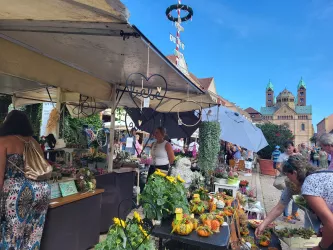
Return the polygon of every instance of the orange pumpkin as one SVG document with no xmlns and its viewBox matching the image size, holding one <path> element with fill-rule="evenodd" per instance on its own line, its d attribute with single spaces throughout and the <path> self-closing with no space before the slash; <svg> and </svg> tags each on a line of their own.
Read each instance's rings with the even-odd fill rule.
<svg viewBox="0 0 333 250">
<path fill-rule="evenodd" d="M 219 232 L 220 224 L 218 220 L 217 219 L 213 219 L 211 222 L 211 230 L 214 232 Z"/>
<path fill-rule="evenodd" d="M 259 240 L 259 244 L 264 247 L 266 247 L 270 245 L 270 239 L 266 236 L 261 236 Z"/>
<path fill-rule="evenodd" d="M 199 226 L 196 231 L 197 231 L 197 234 L 202 237 L 208 237 L 214 233 L 210 230 L 210 228 L 206 226 Z"/>
</svg>

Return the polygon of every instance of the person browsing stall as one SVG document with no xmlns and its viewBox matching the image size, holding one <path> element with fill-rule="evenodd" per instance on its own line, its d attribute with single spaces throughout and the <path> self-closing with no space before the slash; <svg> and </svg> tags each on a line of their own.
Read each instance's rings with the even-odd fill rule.
<svg viewBox="0 0 333 250">
<path fill-rule="evenodd" d="M 333 172 L 331 175 L 325 174 L 315 174 L 318 168 L 314 167 L 309 163 L 308 159 L 299 154 L 290 156 L 288 160 L 282 164 L 281 170 L 286 177 L 285 184 L 286 182 L 286 187 L 284 190 L 278 203 L 267 215 L 267 216 L 258 228 L 256 229 L 255 234 L 258 237 L 266 228 L 269 224 L 279 217 L 288 205 L 293 195 L 308 194 L 315 194 L 319 196 L 323 194 L 325 190 L 333 190 Z M 319 215 L 314 208 L 313 210 L 315 214 L 309 211 L 304 216 L 304 227 L 309 228 L 313 228 L 318 234 L 320 227 L 320 222 L 317 217 Z M 319 186 L 313 185 L 312 177 L 310 178 L 311 180 L 312 186 L 308 184 L 304 185 L 302 184 L 310 181 L 303 181 L 309 176 L 318 176 L 317 181 L 318 185 Z M 333 193 L 329 191 L 330 195 L 329 202 L 331 205 L 332 210 L 333 208 Z M 322 182 L 318 180 L 320 176 L 326 179 Z M 321 219 L 323 222 L 322 218 L 327 218 L 327 215 L 323 215 Z M 317 186 L 323 192 L 321 193 L 318 191 Z M 325 188 L 321 183 L 328 186 Z M 323 205 L 322 199 L 320 204 Z M 325 240 L 325 247 L 327 243 Z"/>
<path fill-rule="evenodd" d="M 156 169 L 164 170 L 165 171 L 169 171 L 170 164 L 173 164 L 175 158 L 173 150 L 171 144 L 167 141 L 165 140 L 166 132 L 165 128 L 161 127 L 157 127 L 159 128 L 155 129 L 154 136 L 156 140 L 152 145 L 151 155 L 152 157 L 153 165 L 150 166 L 148 174 L 148 180 L 150 175 L 154 173 Z"/>
<path fill-rule="evenodd" d="M 25 175 L 25 162 L 29 155 L 24 155 L 25 148 L 33 146 L 38 152 L 41 157 L 43 157 L 43 152 L 39 144 L 33 137 L 33 130 L 28 118 L 25 113 L 17 110 L 12 110 L 7 116 L 4 122 L 0 127 L 0 226 L 0 249 L 11 250 L 39 249 L 40 245 L 46 216 L 49 204 L 51 191 L 49 184 L 45 181 L 39 181 L 31 179 Z"/>
<path fill-rule="evenodd" d="M 327 134 L 324 134 L 320 137 L 319 142 L 323 150 L 327 153 L 329 157 L 328 156 L 329 167 L 328 165 L 328 170 L 333 170 L 333 163 L 332 159 L 333 151 L 333 134 L 329 133 L 325 133 Z"/>
</svg>

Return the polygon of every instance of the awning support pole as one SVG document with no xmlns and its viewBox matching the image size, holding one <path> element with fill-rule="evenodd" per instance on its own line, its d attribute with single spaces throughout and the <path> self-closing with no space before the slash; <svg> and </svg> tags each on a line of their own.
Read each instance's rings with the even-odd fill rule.
<svg viewBox="0 0 333 250">
<path fill-rule="evenodd" d="M 60 124 L 61 108 L 62 92 L 60 87 L 57 88 L 57 93 L 56 108 L 59 115 L 59 119 L 57 123 L 56 130 L 56 134 L 55 136 L 58 140 L 60 137 L 60 132 L 59 134 Z M 51 100 L 52 102 L 52 99 Z"/>
<path fill-rule="evenodd" d="M 115 125 L 115 111 L 117 103 L 116 102 L 116 85 L 112 85 L 112 90 L 111 99 L 112 103 L 111 106 L 111 112 L 110 131 L 110 149 L 108 161 L 108 172 L 112 172 L 113 170 L 113 165 L 114 147 L 114 143 Z"/>
</svg>

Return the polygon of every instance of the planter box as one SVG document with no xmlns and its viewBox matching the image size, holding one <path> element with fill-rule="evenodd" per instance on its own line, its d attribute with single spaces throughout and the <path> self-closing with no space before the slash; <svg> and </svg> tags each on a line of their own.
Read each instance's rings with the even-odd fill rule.
<svg viewBox="0 0 333 250">
<path fill-rule="evenodd" d="M 260 170 L 261 174 L 265 175 L 276 176 L 276 171 L 273 167 L 273 162 L 272 160 L 260 159 L 259 162 Z"/>
</svg>

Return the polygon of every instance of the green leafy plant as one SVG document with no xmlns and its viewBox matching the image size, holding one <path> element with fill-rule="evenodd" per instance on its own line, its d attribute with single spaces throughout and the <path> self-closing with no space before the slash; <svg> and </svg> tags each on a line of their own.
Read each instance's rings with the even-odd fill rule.
<svg viewBox="0 0 333 250">
<path fill-rule="evenodd" d="M 153 241 L 148 234 L 148 233 L 144 228 L 142 220 L 138 214 L 138 213 L 134 212 L 134 219 L 128 219 L 126 222 L 118 218 L 114 218 L 114 224 L 110 228 L 106 239 L 95 246 L 95 250 L 127 250 L 131 249 L 144 250 L 152 250 L 156 249 Z M 126 233 L 125 235 L 124 228 L 126 228 Z"/>
<path fill-rule="evenodd" d="M 201 170 L 204 174 L 206 178 L 209 178 L 209 173 L 213 172 L 213 171 L 216 166 L 218 159 L 218 154 L 220 150 L 220 126 L 219 122 L 215 121 L 209 122 L 211 121 L 205 121 L 200 124 L 199 130 L 199 154 L 198 163 Z"/>
<path fill-rule="evenodd" d="M 168 176 L 158 170 L 152 175 L 151 175 L 145 187 L 143 192 L 140 197 L 140 199 L 143 203 L 143 208 L 146 218 L 150 219 L 154 219 L 161 220 L 162 218 L 166 218 L 173 214 L 176 208 L 182 208 L 184 213 L 189 213 L 189 206 L 187 198 L 187 190 L 185 189 L 184 182 L 179 176 L 177 177 Z M 155 209 L 148 205 L 151 203 L 155 205 Z"/>
<path fill-rule="evenodd" d="M 257 154 L 263 159 L 271 159 L 272 152 L 274 151 L 275 147 L 275 146 L 279 145 L 280 147 L 287 141 L 293 141 L 294 137 L 294 136 L 287 126 L 283 125 L 278 125 L 270 123 L 267 123 L 263 124 L 257 125 L 262 131 L 268 143 L 268 146 L 260 150 Z"/>
</svg>

